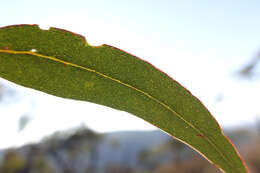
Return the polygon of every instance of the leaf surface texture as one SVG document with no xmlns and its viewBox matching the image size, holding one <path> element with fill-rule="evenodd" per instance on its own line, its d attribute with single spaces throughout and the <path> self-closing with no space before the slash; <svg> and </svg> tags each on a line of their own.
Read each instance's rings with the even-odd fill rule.
<svg viewBox="0 0 260 173">
<path fill-rule="evenodd" d="M 18 25 L 5 27 L 0 29 L 0 77 L 16 83 L 20 85 L 38 90 L 53 95 L 65 98 L 87 101 L 103 105 L 128 112 L 151 123 L 165 132 L 188 145 L 197 151 L 223 171 L 229 173 L 241 173 L 248 172 L 237 151 L 225 136 L 216 121 L 199 100 L 177 82 L 150 64 L 132 55 L 112 46 L 106 45 L 95 47 L 89 45 L 82 36 L 63 30 L 55 28 L 51 28 L 48 30 L 42 30 L 36 25 Z"/>
</svg>

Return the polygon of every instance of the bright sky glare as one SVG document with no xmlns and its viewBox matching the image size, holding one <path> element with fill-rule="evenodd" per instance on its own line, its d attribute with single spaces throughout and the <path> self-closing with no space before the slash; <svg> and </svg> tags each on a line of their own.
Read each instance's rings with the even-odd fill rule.
<svg viewBox="0 0 260 173">
<path fill-rule="evenodd" d="M 51 26 L 66 29 L 85 36 L 87 41 L 92 45 L 109 44 L 124 50 L 148 61 L 178 81 L 202 101 L 222 126 L 230 126 L 253 123 L 260 114 L 258 103 L 260 102 L 260 92 L 256 89 L 260 88 L 260 80 L 251 82 L 241 82 L 234 77 L 234 73 L 255 54 L 260 46 L 260 39 L 259 35 L 260 27 L 260 1 L 250 0 L 225 1 L 227 0 L 211 1 L 199 0 L 195 1 L 187 0 L 180 1 L 170 0 L 133 0 L 129 1 L 121 0 L 100 0 L 50 1 L 15 0 L 1 2 L 0 11 L 0 26 L 19 24 L 39 24 L 43 29 Z M 13 104 L 0 104 L 0 133 L 1 139 L 0 148 L 16 145 L 20 145 L 29 141 L 36 141 L 55 131 L 74 127 L 83 124 L 97 131 L 102 132 L 121 130 L 144 130 L 155 129 L 151 125 L 127 113 L 113 110 L 109 108 L 89 103 L 62 99 L 35 91 L 17 86 L 11 83 L 1 80 L 5 84 L 17 90 L 20 100 Z M 27 113 L 31 116 L 32 120 L 23 132 L 17 132 L 18 117 Z M 223 95 L 223 101 L 216 103 L 216 99 L 219 95 Z"/>
</svg>

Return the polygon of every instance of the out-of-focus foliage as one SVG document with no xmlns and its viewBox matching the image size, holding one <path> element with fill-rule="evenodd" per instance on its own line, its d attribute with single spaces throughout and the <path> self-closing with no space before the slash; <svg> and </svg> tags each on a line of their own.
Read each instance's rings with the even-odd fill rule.
<svg viewBox="0 0 260 173">
<path fill-rule="evenodd" d="M 242 77 L 251 79 L 251 78 L 256 76 L 260 74 L 256 74 L 256 72 L 255 72 L 258 65 L 259 65 L 260 59 L 260 52 L 245 65 L 239 70 L 239 75 Z"/>
<path fill-rule="evenodd" d="M 7 153 L 5 155 L 4 159 L 0 168 L 0 172 L 3 173 L 18 173 L 25 169 L 26 165 L 26 160 L 15 151 L 9 150 L 11 151 L 7 151 Z"/>
<path fill-rule="evenodd" d="M 169 137 L 163 133 L 158 131 L 148 132 L 121 132 L 102 134 L 97 133 L 81 126 L 79 129 L 70 130 L 65 132 L 58 132 L 44 139 L 41 143 L 28 145 L 15 149 L 6 150 L 2 159 L 0 169 L 0 173 L 91 173 L 171 173 L 175 172 L 182 173 L 219 173 L 221 172 L 217 169 L 197 153 L 193 151 L 183 144 Z M 260 153 L 258 144 L 260 143 L 259 131 L 255 130 L 239 129 L 225 132 L 235 144 L 241 153 L 249 167 L 251 173 L 260 173 Z"/>
<path fill-rule="evenodd" d="M 28 115 L 24 115 L 19 118 L 18 127 L 18 131 L 22 131 L 28 124 L 31 120 L 29 116 Z"/>
<path fill-rule="evenodd" d="M 0 82 L 0 100 L 1 102 L 5 95 L 6 96 L 13 96 L 14 92 L 15 91 L 7 87 Z"/>
<path fill-rule="evenodd" d="M 7 107 L 10 106 L 14 105 L 18 103 L 22 103 L 24 100 L 19 96 L 19 92 L 16 92 L 16 90 L 7 86 L 5 82 L 2 82 L 2 84 L 0 80 L 0 104 L 5 104 Z M 20 116 L 19 114 L 16 115 L 21 117 L 18 120 L 18 125 L 17 129 L 19 132 L 23 131 L 26 127 L 31 121 L 32 119 L 30 113 L 31 110 L 29 108 L 29 110 Z M 32 110 L 33 106 L 33 101 L 30 106 Z M 0 113 L 1 115 L 1 111 Z"/>
</svg>

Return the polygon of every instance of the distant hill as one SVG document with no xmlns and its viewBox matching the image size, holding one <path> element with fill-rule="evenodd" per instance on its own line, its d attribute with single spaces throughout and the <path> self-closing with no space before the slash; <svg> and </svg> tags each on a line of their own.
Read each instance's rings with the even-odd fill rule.
<svg viewBox="0 0 260 173">
<path fill-rule="evenodd" d="M 31 173 L 35 172 L 40 173 L 149 173 L 168 173 L 172 173 L 173 169 L 179 173 L 183 172 L 192 173 L 203 173 L 203 170 L 210 173 L 219 172 L 203 158 L 189 148 L 160 131 L 129 131 L 100 134 L 85 128 L 80 128 L 69 131 L 56 133 L 44 139 L 39 144 L 29 144 L 19 148 L 6 150 L 0 154 L 0 160 L 3 164 L 0 168 L 0 173 L 6 173 L 9 168 L 4 165 L 19 165 L 16 171 L 7 173 Z M 244 146 L 248 146 L 255 138 L 256 134 L 250 131 L 244 130 L 235 130 L 226 132 L 242 151 Z"/>
</svg>

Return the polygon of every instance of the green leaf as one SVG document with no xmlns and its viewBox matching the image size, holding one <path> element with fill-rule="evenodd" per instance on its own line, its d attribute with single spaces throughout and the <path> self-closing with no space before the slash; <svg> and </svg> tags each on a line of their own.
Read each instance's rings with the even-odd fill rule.
<svg viewBox="0 0 260 173">
<path fill-rule="evenodd" d="M 89 45 L 82 36 L 70 32 L 55 28 L 51 28 L 48 30 L 42 30 L 36 25 L 18 25 L 5 27 L 0 29 L 0 77 L 21 85 L 27 87 L 42 91 L 60 97 L 79 100 L 83 100 L 107 106 L 133 114 L 147 121 L 196 150 L 225 173 L 243 173 L 248 171 L 236 150 L 230 142 L 224 135 L 216 121 L 202 103 L 187 90 L 174 80 L 148 63 L 132 55 L 114 47 L 107 45 L 95 47 Z"/>
</svg>

